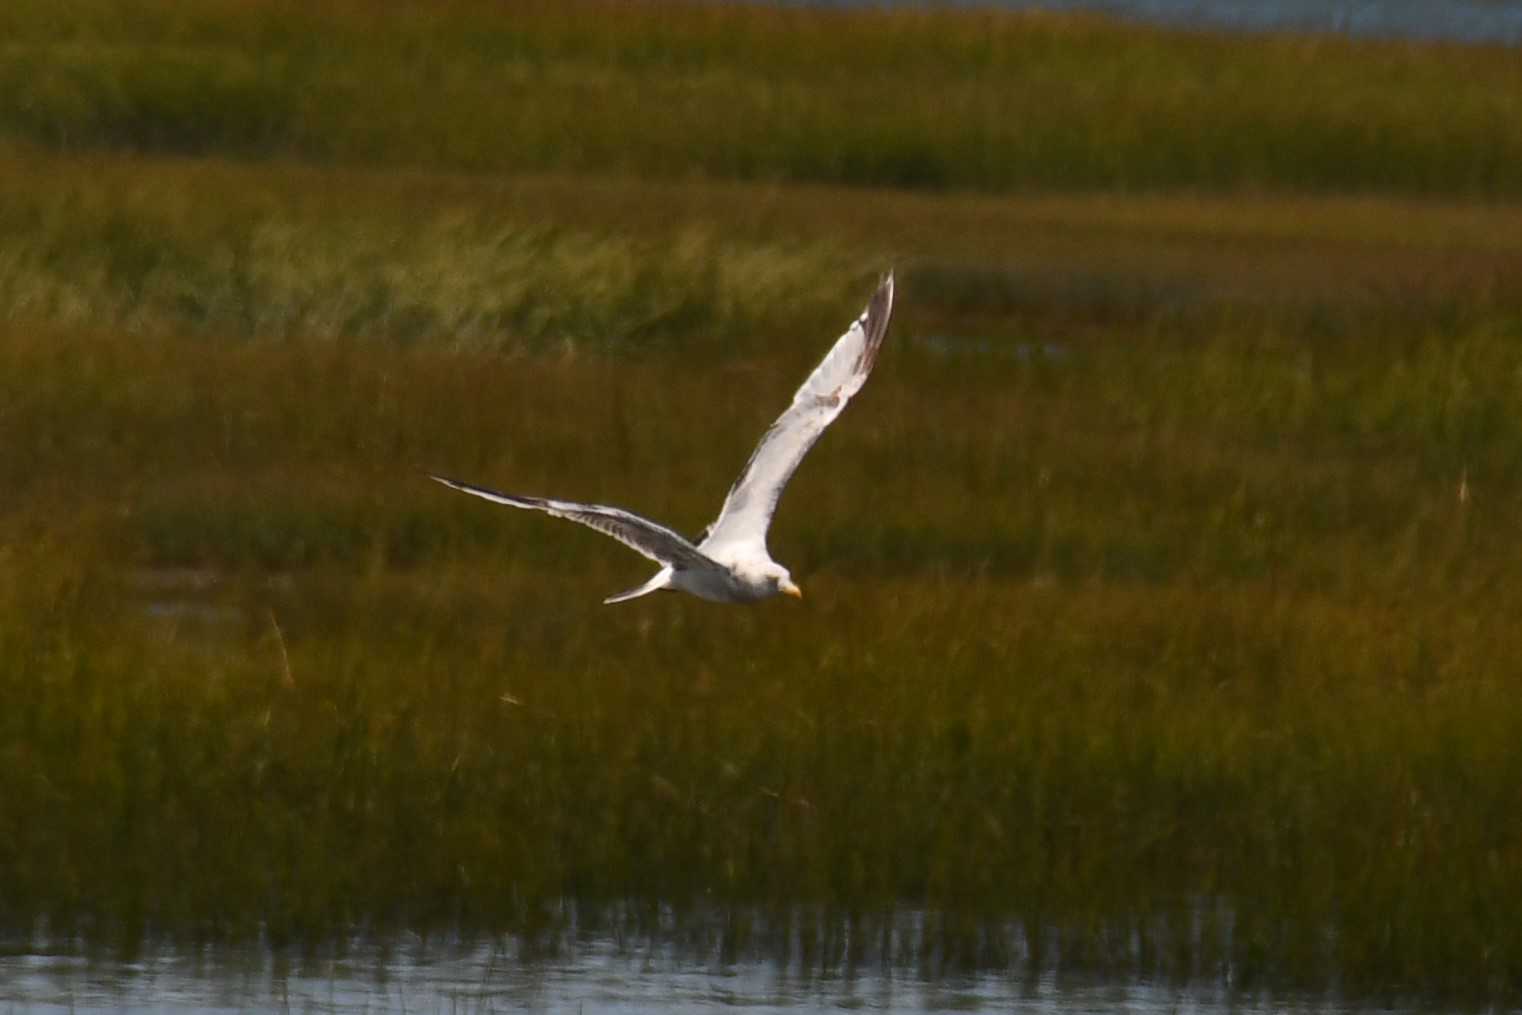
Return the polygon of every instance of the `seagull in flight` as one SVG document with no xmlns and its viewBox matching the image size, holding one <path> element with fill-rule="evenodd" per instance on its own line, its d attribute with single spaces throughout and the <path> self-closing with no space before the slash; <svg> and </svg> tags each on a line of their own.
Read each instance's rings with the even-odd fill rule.
<svg viewBox="0 0 1522 1015">
<path fill-rule="evenodd" d="M 609 535 L 661 566 L 649 580 L 604 599 L 604 603 L 624 602 L 663 589 L 675 589 L 715 602 L 754 603 L 779 595 L 802 597 L 787 568 L 772 560 L 766 545 L 767 530 L 783 488 L 809 449 L 867 380 L 887 332 L 894 294 L 892 273 L 884 275 L 862 315 L 847 330 L 797 391 L 790 405 L 768 429 L 728 493 L 717 519 L 693 543 L 665 525 L 615 506 L 506 494 L 429 472 L 430 478 L 450 487 L 499 504 L 542 512 L 573 521 Z"/>
</svg>

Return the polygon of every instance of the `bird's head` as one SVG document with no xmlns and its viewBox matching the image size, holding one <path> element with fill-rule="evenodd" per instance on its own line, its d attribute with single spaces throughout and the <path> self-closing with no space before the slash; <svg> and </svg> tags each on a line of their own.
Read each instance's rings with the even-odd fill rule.
<svg viewBox="0 0 1522 1015">
<path fill-rule="evenodd" d="M 801 600 L 803 594 L 801 590 L 793 581 L 788 570 L 779 565 L 768 576 L 777 593 Z"/>
</svg>

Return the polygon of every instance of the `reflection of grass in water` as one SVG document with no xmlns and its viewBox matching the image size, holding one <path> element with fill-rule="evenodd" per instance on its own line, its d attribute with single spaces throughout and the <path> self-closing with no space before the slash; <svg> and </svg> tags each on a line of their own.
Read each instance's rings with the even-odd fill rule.
<svg viewBox="0 0 1522 1015">
<path fill-rule="evenodd" d="M 3 905 L 7 922 L 113 942 L 156 930 L 196 939 L 323 941 L 396 928 L 553 931 L 572 900 L 583 918 L 611 904 L 623 929 L 705 927 L 716 909 L 729 946 L 767 940 L 789 919 L 810 961 L 839 961 L 842 929 L 871 957 L 879 928 L 909 907 L 927 911 L 925 964 L 1019 961 L 1029 939 L 1063 967 L 1218 977 L 1229 963 L 1234 982 L 1509 994 L 1515 990 L 1519 713 L 1514 692 L 1518 431 L 1511 405 L 1516 337 L 1498 323 L 1459 334 L 1318 350 L 1226 340 L 1184 348 L 1100 341 L 1065 360 L 943 359 L 898 336 L 871 387 L 809 459 L 784 501 L 772 543 L 809 591 L 804 605 L 728 611 L 670 596 L 616 611 L 597 601 L 641 572 L 641 562 L 581 529 L 451 498 L 410 474 L 419 461 L 527 490 L 611 498 L 695 530 L 808 359 L 753 368 L 489 356 L 298 343 L 237 345 L 79 334 L 8 337 L 6 486 L 22 496 L 1 555 Z M 143 567 L 211 568 L 220 621 L 142 611 Z"/>
</svg>

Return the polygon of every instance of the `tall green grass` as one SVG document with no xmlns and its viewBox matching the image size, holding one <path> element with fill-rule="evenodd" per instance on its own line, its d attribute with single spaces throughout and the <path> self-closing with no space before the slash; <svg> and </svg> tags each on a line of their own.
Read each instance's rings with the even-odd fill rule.
<svg viewBox="0 0 1522 1015">
<path fill-rule="evenodd" d="M 229 164 L 213 160 L 144 160 L 0 156 L 9 191 L 0 215 L 0 316 L 18 323 L 270 339 L 303 336 L 372 343 L 506 350 L 674 351 L 711 357 L 818 346 L 819 322 L 854 314 L 860 291 L 885 264 L 898 266 L 907 294 L 900 312 L 927 331 L 956 335 L 994 333 L 1017 321 L 1026 340 L 1068 342 L 1119 334 L 1208 339 L 1223 325 L 1339 344 L 1522 313 L 1522 213 L 1517 205 L 1319 197 L 1055 196 L 1020 198 L 566 176 L 483 178 L 424 172 Z"/>
<path fill-rule="evenodd" d="M 498 186 L 443 200 L 408 201 L 406 181 L 355 176 L 316 181 L 327 195 L 347 189 L 374 196 L 326 201 L 301 189 L 315 182 L 309 174 L 270 181 L 263 173 L 160 165 L 135 172 L 94 164 L 60 166 L 17 159 L 11 198 L 0 215 L 0 233 L 9 241 L 0 257 L 0 312 L 19 320 L 142 331 L 166 330 L 245 338 L 322 337 L 345 340 L 527 350 L 575 346 L 637 349 L 726 332 L 735 343 L 756 334 L 758 309 L 786 305 L 789 324 L 821 306 L 821 283 L 846 271 L 842 252 L 824 241 L 780 243 L 718 235 L 697 223 L 661 237 L 573 227 L 532 209 L 504 213 L 492 206 Z M 122 189 L 103 185 L 102 175 L 116 177 Z"/>
<path fill-rule="evenodd" d="M 9 938 L 133 949 L 151 941 L 328 949 L 356 939 L 513 933 L 546 947 L 574 932 L 673 938 L 828 970 L 881 960 L 925 969 L 1023 967 L 1512 1006 L 1522 993 L 1519 633 L 1522 466 L 1522 219 L 1514 202 L 1516 62 L 1503 50 L 1167 33 L 1092 20 L 945 12 L 833 13 L 724 5 L 22 3 L 0 11 L 0 626 L 0 928 Z M 644 576 L 644 562 L 591 532 L 454 496 L 416 474 L 422 466 L 521 491 L 614 501 L 697 532 L 761 432 L 888 265 L 900 270 L 900 307 L 877 376 L 805 462 L 783 499 L 770 542 L 808 591 L 806 601 L 730 611 L 672 595 L 604 609 L 601 597 Z"/>
<path fill-rule="evenodd" d="M 1392 996 L 1515 998 L 1522 951 L 1511 903 L 1519 886 L 1515 580 L 1522 434 L 1514 420 L 1517 333 L 1491 327 L 1325 350 L 1231 338 L 1165 349 L 1109 342 L 1064 356 L 954 358 L 898 330 L 873 383 L 806 463 L 785 497 L 771 542 L 808 590 L 806 602 L 732 611 L 671 596 L 605 609 L 600 596 L 641 576 L 643 563 L 590 532 L 449 496 L 410 471 L 418 463 L 529 491 L 618 500 L 693 531 L 708 519 L 751 442 L 811 359 L 752 367 L 523 358 L 303 342 L 241 344 L 68 332 L 7 336 L 4 629 L 3 918 L 11 931 L 132 946 L 146 937 L 322 946 L 355 935 L 518 932 L 544 943 L 576 928 L 697 938 L 821 966 L 901 960 L 928 970 L 1010 963 Z"/>
<path fill-rule="evenodd" d="M 0 135 L 17 144 L 60 150 L 116 150 L 484 170 L 566 170 L 936 188 L 1178 188 L 1325 189 L 1498 197 L 1518 194 L 1516 167 L 1522 160 L 1521 71 L 1509 50 L 1291 36 L 1254 38 L 1165 31 L 1085 18 L 932 10 L 829 12 L 772 5 L 640 3 L 254 4 L 17 0 L 0 17 L 7 59 L 0 63 Z"/>
</svg>

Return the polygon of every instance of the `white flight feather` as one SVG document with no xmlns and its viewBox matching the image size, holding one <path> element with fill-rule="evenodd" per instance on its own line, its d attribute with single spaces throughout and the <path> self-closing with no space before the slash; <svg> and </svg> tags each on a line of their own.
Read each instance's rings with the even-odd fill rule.
<svg viewBox="0 0 1522 1015">
<path fill-rule="evenodd" d="M 765 537 L 782 490 L 810 448 L 864 384 L 873 367 L 886 332 L 893 299 L 893 278 L 886 275 L 865 311 L 840 338 L 795 394 L 791 404 L 768 429 L 729 492 L 718 516 L 698 545 L 701 550 L 717 560 L 758 553 L 767 558 Z"/>
</svg>

